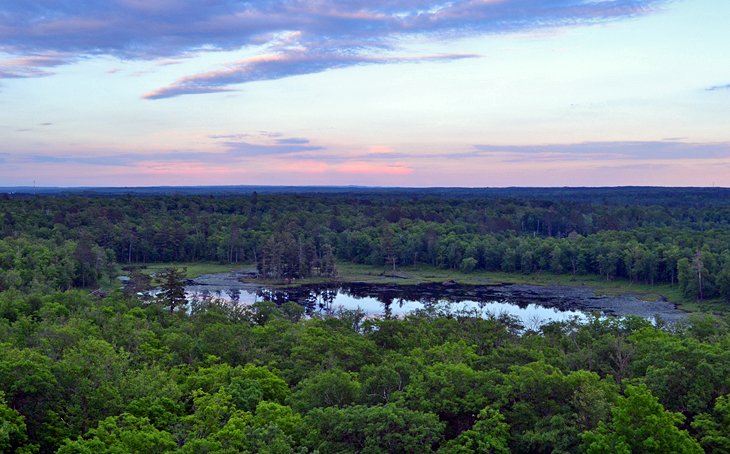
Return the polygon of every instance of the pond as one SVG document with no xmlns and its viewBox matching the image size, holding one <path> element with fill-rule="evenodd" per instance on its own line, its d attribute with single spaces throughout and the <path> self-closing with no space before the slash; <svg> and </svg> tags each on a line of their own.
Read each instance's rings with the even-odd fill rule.
<svg viewBox="0 0 730 454">
<path fill-rule="evenodd" d="M 587 313 L 619 316 L 636 315 L 652 320 L 659 319 L 672 323 L 686 318 L 686 313 L 676 308 L 674 304 L 664 300 L 644 301 L 634 295 L 596 295 L 594 290 L 588 287 L 544 286 L 509 284 L 475 286 L 452 283 L 405 285 L 352 283 L 337 285 L 316 285 L 285 288 L 268 288 L 253 284 L 241 282 L 239 273 L 220 273 L 200 276 L 187 284 L 186 291 L 190 299 L 211 297 L 241 304 L 249 304 L 266 300 L 281 304 L 292 301 L 302 305 L 308 313 L 333 313 L 341 308 L 351 310 L 359 309 L 369 316 L 402 316 L 417 310 L 437 311 L 441 313 L 454 313 L 465 311 L 481 316 L 514 315 L 526 328 L 536 328 L 547 322 L 568 320 L 574 318 L 585 319 Z"/>
</svg>

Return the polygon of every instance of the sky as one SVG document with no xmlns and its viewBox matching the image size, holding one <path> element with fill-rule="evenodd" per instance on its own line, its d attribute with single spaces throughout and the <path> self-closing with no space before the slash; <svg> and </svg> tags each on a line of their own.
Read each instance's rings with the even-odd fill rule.
<svg viewBox="0 0 730 454">
<path fill-rule="evenodd" d="M 254 185 L 355 185 L 416 187 L 583 186 L 730 186 L 730 0 L 308 0 L 66 0 L 0 0 L 0 186 L 65 186 Z"/>
</svg>

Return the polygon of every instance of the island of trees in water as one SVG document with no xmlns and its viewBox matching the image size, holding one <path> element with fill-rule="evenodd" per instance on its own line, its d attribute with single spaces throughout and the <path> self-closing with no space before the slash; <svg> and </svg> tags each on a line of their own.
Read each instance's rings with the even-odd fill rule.
<svg viewBox="0 0 730 454">
<path fill-rule="evenodd" d="M 288 280 L 336 274 L 336 261 L 364 263 L 388 269 L 415 264 L 470 272 L 501 271 L 516 273 L 596 274 L 602 278 L 675 285 L 690 298 L 730 298 L 730 203 L 726 191 L 709 189 L 621 189 L 549 190 L 368 190 L 230 194 L 64 193 L 36 196 L 10 193 L 0 199 L 0 452 L 211 452 L 443 452 L 730 452 L 730 335 L 724 315 L 694 316 L 688 323 L 666 326 L 634 318 L 552 323 L 526 330 L 509 317 L 481 319 L 467 312 L 417 313 L 398 319 L 367 319 L 358 310 L 304 317 L 301 305 L 262 302 L 249 306 L 207 301 L 189 310 L 178 290 L 151 302 L 111 289 L 119 267 L 156 262 L 198 262 L 255 263 L 263 277 Z M 173 292 L 182 275 L 167 273 Z M 108 292 L 89 292 L 103 284 Z"/>
</svg>

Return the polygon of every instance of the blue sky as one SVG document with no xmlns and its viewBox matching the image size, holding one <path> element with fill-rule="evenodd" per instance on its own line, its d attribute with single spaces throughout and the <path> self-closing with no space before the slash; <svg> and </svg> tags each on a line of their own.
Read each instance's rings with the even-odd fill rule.
<svg viewBox="0 0 730 454">
<path fill-rule="evenodd" d="M 222 184 L 340 184 L 414 186 L 730 185 L 730 2 L 723 0 L 638 0 L 326 1 L 136 0 L 94 1 L 17 1 L 0 3 L 0 185 L 95 186 Z"/>
</svg>

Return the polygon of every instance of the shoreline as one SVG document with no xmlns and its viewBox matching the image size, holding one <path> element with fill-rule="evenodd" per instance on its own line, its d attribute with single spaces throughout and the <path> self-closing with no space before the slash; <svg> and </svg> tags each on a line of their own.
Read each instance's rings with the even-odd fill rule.
<svg viewBox="0 0 730 454">
<path fill-rule="evenodd" d="M 338 276 L 334 278 L 325 278 L 313 277 L 283 282 L 279 280 L 260 279 L 255 277 L 255 264 L 214 264 L 206 263 L 158 264 L 148 264 L 142 271 L 153 272 L 168 266 L 187 267 L 187 278 L 193 281 L 205 275 L 225 273 L 237 273 L 239 282 L 253 286 L 277 289 L 316 285 L 370 284 L 393 285 L 444 284 L 491 287 L 523 285 L 538 288 L 550 288 L 554 287 L 580 289 L 592 291 L 595 296 L 614 297 L 634 297 L 649 304 L 659 302 L 669 302 L 685 313 L 703 312 L 717 314 L 726 314 L 728 310 L 727 304 L 715 300 L 701 301 L 689 300 L 682 296 L 678 287 L 667 284 L 657 284 L 653 285 L 626 281 L 619 279 L 609 280 L 593 275 L 572 275 L 537 272 L 530 274 L 478 271 L 467 273 L 459 271 L 422 266 L 412 267 L 401 267 L 394 271 L 368 265 L 348 263 L 338 263 Z"/>
<path fill-rule="evenodd" d="M 597 312 L 617 316 L 635 315 L 647 319 L 657 318 L 672 323 L 686 319 L 689 313 L 678 308 L 676 304 L 662 298 L 649 301 L 643 300 L 632 294 L 601 295 L 588 286 L 542 285 L 497 282 L 483 283 L 462 283 L 454 281 L 438 282 L 402 282 L 402 278 L 395 282 L 365 282 L 341 279 L 333 279 L 273 285 L 265 281 L 245 278 L 245 272 L 234 272 L 206 274 L 191 280 L 190 285 L 196 292 L 207 291 L 218 292 L 233 288 L 250 291 L 269 290 L 272 301 L 306 299 L 309 295 L 332 289 L 359 298 L 368 297 L 383 301 L 399 301 L 443 300 L 455 303 L 466 301 L 489 302 L 503 302 L 522 307 L 533 304 L 563 312 L 578 311 L 588 314 Z"/>
</svg>

